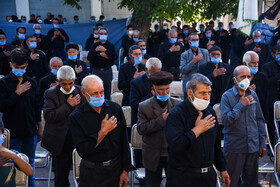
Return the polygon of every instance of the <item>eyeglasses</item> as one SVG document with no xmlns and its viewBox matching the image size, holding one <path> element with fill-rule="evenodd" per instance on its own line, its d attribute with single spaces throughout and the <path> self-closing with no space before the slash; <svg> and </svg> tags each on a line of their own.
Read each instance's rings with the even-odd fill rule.
<svg viewBox="0 0 280 187">
<path fill-rule="evenodd" d="M 100 35 L 107 35 L 107 33 L 100 33 Z"/>
</svg>

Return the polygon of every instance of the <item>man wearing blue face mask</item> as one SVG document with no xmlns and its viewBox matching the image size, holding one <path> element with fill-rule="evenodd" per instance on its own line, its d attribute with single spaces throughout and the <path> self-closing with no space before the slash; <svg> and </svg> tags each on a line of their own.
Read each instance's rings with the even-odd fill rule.
<svg viewBox="0 0 280 187">
<path fill-rule="evenodd" d="M 37 47 L 37 41 L 36 37 L 32 35 L 27 38 L 28 52 L 29 56 L 28 61 L 28 66 L 26 70 L 26 75 L 27 75 L 33 78 L 39 83 L 39 81 L 42 77 L 46 76 L 49 72 L 48 63 L 46 56 L 44 52 L 38 49 L 36 49 Z"/>
<path fill-rule="evenodd" d="M 24 27 L 18 27 L 16 30 L 16 35 L 17 35 L 11 43 L 12 46 L 13 44 L 16 48 L 27 49 L 28 49 L 28 47 L 26 43 L 26 28 Z"/>
<path fill-rule="evenodd" d="M 134 79 L 144 74 L 145 74 L 145 65 L 142 64 L 142 51 L 140 47 L 136 45 L 134 45 L 129 48 L 129 58 L 128 62 L 121 65 L 119 70 L 118 81 L 118 86 L 119 90 L 122 90 L 123 95 L 122 106 L 131 106 L 129 105 L 130 87 L 130 82 Z"/>
<path fill-rule="evenodd" d="M 35 24 L 33 25 L 33 29 L 34 33 L 33 36 L 35 36 L 37 40 L 37 49 L 41 50 L 42 51 L 46 54 L 48 61 L 50 58 L 50 54 L 51 56 L 49 49 L 48 40 L 47 36 L 42 34 L 41 32 L 41 28 L 40 24 Z"/>
<path fill-rule="evenodd" d="M 154 96 L 144 101 L 139 104 L 138 115 L 137 129 L 140 135 L 142 135 L 143 140 L 142 149 L 143 164 L 145 168 L 145 178 L 147 187 L 159 187 L 162 180 L 162 172 L 163 168 L 167 173 L 167 158 L 168 154 L 167 149 L 167 143 L 164 131 L 164 129 L 169 112 L 173 107 L 181 102 L 181 100 L 171 97 L 170 96 L 170 85 L 173 79 L 173 75 L 171 73 L 163 71 L 159 71 L 161 72 L 156 72 L 150 76 L 150 81 L 153 86 Z"/>
<path fill-rule="evenodd" d="M 221 51 L 222 51 L 220 47 L 214 45 L 210 50 L 210 61 L 206 63 L 199 66 L 199 70 L 198 72 L 206 76 L 212 83 L 212 91 L 210 101 L 210 106 L 213 107 L 216 103 L 220 103 L 221 98 L 223 93 L 225 92 L 227 88 L 228 82 L 230 80 L 231 76 L 230 66 L 227 64 L 222 62 L 222 55 Z"/>
<path fill-rule="evenodd" d="M 184 48 L 181 43 L 177 42 L 177 37 L 178 35 L 176 30 L 172 29 L 171 29 L 168 34 L 168 39 L 170 40 L 161 43 L 159 47 L 158 53 L 158 57 L 161 61 L 162 62 L 163 70 L 169 72 L 173 74 L 174 78 L 175 81 L 179 81 L 180 72 L 179 68 L 180 64 L 180 57 L 184 50 Z"/>
<path fill-rule="evenodd" d="M 7 43 L 7 39 L 6 34 L 2 31 L 0 31 L 0 75 L 8 75 L 10 71 L 10 67 L 9 63 L 10 61 L 10 57 L 11 51 L 15 48 L 14 46 Z"/>
<path fill-rule="evenodd" d="M 183 89 L 185 100 L 187 96 L 187 91 L 185 86 L 188 80 L 190 80 L 191 77 L 193 73 L 197 73 L 201 64 L 204 64 L 210 61 L 209 59 L 209 55 L 208 50 L 200 48 L 199 45 L 199 38 L 198 34 L 192 33 L 194 34 L 190 34 L 188 38 L 188 41 L 191 47 L 188 50 L 181 54 L 180 71 L 183 76 Z"/>
<path fill-rule="evenodd" d="M 70 114 L 70 128 L 72 135 L 73 141 L 76 147 L 78 153 L 82 158 L 80 166 L 79 187 L 86 187 L 91 186 L 106 187 L 121 186 L 126 187 L 129 181 L 128 172 L 133 170 L 134 168 L 131 164 L 131 157 L 129 149 L 128 139 L 126 129 L 126 123 L 122 109 L 118 104 L 105 99 L 104 98 L 104 91 L 103 82 L 97 75 L 90 75 L 82 80 L 82 95 L 86 98 L 86 102 L 77 107 L 75 111 Z"/>
<path fill-rule="evenodd" d="M 25 50 L 16 48 L 11 53 L 11 60 L 10 65 L 12 69 L 11 73 L 0 80 L 0 112 L 3 112 L 3 120 L 5 127 L 9 129 L 11 133 L 10 148 L 18 151 L 27 155 L 29 159 L 29 162 L 35 172 L 35 152 L 38 141 L 41 141 L 42 135 L 41 113 L 40 106 L 40 100 L 39 91 L 35 80 L 29 76 L 25 75 L 25 70 L 27 67 L 28 54 Z M 29 187 L 35 186 L 35 173 L 28 179 Z"/>
<path fill-rule="evenodd" d="M 215 34 L 213 34 L 213 29 L 211 27 L 207 27 L 205 30 L 205 32 L 203 36 L 202 35 L 202 39 L 200 36 L 200 40 L 199 47 L 210 50 L 213 46 L 214 45 L 217 43 L 217 39 Z"/>
<path fill-rule="evenodd" d="M 147 54 L 147 49 L 146 42 L 143 40 L 141 39 L 137 41 L 136 44 L 137 45 L 141 47 L 142 53 L 142 64 L 143 64 L 145 65 L 148 59 L 152 57 L 151 55 Z"/>
<path fill-rule="evenodd" d="M 110 100 L 111 92 L 111 82 L 113 78 L 111 66 L 113 66 L 114 62 L 117 58 L 117 53 L 113 44 L 108 41 L 108 32 L 106 28 L 100 28 L 99 31 L 99 35 L 100 41 L 96 43 L 93 44 L 88 54 L 87 58 L 90 62 L 90 66 L 92 70 L 92 74 L 98 75 L 103 81 L 104 83 L 104 88 L 105 98 L 109 100 Z"/>
<path fill-rule="evenodd" d="M 269 54 L 269 50 L 268 45 L 262 42 L 261 41 L 261 32 L 259 31 L 254 31 L 252 35 L 253 39 L 253 42 L 250 44 L 244 47 L 244 53 L 248 51 L 255 51 L 259 56 L 259 68 L 260 72 L 262 70 L 262 66 L 267 62 L 267 59 Z"/>
<path fill-rule="evenodd" d="M 64 63 L 64 65 L 67 65 L 72 67 L 75 71 L 76 75 L 75 84 L 77 85 L 81 85 L 81 83 L 84 77 L 86 77 L 88 74 L 88 72 L 86 64 L 84 61 L 78 59 L 79 50 L 79 46 L 76 44 L 71 42 L 66 46 L 66 50 L 68 57 L 68 58 Z"/>
<path fill-rule="evenodd" d="M 61 58 L 64 62 L 66 59 L 66 55 L 64 50 L 65 42 L 69 42 L 69 37 L 65 31 L 63 29 L 59 28 L 59 21 L 57 18 L 53 18 L 52 23 L 52 24 L 54 28 L 49 30 L 47 34 L 48 39 L 50 43 L 50 47 L 52 55 L 51 55 L 52 57 L 57 56 Z"/>
</svg>

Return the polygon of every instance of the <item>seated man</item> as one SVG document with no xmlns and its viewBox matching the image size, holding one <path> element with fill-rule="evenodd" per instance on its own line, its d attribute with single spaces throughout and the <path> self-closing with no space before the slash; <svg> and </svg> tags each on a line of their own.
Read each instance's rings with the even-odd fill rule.
<svg viewBox="0 0 280 187">
<path fill-rule="evenodd" d="M 0 127 L 0 177 L 0 186 L 16 186 L 15 179 L 15 173 L 16 175 L 15 167 L 16 167 L 23 172 L 28 176 L 32 176 L 33 174 L 33 170 L 31 166 L 21 158 L 17 151 L 13 150 L 9 150 L 1 145 L 3 144 L 5 138 L 4 131 L 4 129 Z"/>
<path fill-rule="evenodd" d="M 130 88 L 130 82 L 134 79 L 144 74 L 145 72 L 145 66 L 141 63 L 142 61 L 142 55 L 140 46 L 134 45 L 129 48 L 129 60 L 128 62 L 121 65 L 119 71 L 118 82 L 118 86 L 119 90 L 122 90 L 123 95 L 122 106 L 129 106 Z"/>
<path fill-rule="evenodd" d="M 131 164 L 131 158 L 126 130 L 126 124 L 124 115 L 121 107 L 117 104 L 108 100 L 104 99 L 104 89 L 102 80 L 97 75 L 91 75 L 84 78 L 82 82 L 82 93 L 87 101 L 76 108 L 74 112 L 70 114 L 70 128 L 72 135 L 72 137 L 78 153 L 81 157 L 79 184 L 80 187 L 98 186 L 99 187 L 111 187 L 122 186 L 126 187 L 129 181 L 128 176 L 128 172 L 133 170 L 134 168 Z"/>
<path fill-rule="evenodd" d="M 88 74 L 87 67 L 85 62 L 78 59 L 77 59 L 79 51 L 79 47 L 77 44 L 73 43 L 69 43 L 66 47 L 66 51 L 68 56 L 68 60 L 65 61 L 64 64 L 65 65 L 71 66 L 74 70 L 76 75 L 75 84 L 77 85 L 81 85 L 81 83 L 84 77 L 86 77 Z"/>
<path fill-rule="evenodd" d="M 168 72 L 161 71 L 151 74 L 150 79 L 153 86 L 152 89 L 154 93 L 154 97 L 152 97 L 144 101 L 139 104 L 138 115 L 137 129 L 140 135 L 142 135 L 143 140 L 142 149 L 143 164 L 145 168 L 146 187 L 159 187 L 162 179 L 162 170 L 167 171 L 167 158 L 168 154 L 167 149 L 167 143 L 163 128 L 164 129 L 166 121 L 168 116 L 169 112 L 173 107 L 181 102 L 181 100 L 171 97 L 169 91 L 170 84 L 173 79 L 173 75 Z"/>
</svg>

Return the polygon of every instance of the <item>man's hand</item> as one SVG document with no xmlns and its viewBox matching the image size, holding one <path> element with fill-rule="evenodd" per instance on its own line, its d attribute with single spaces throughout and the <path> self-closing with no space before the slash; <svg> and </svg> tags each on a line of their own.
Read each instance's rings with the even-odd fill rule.
<svg viewBox="0 0 280 187">
<path fill-rule="evenodd" d="M 224 75 L 226 73 L 226 69 L 224 68 L 218 68 L 214 69 L 213 73 L 214 77 L 221 76 L 219 75 Z"/>
<path fill-rule="evenodd" d="M 138 72 L 138 68 L 136 68 L 136 72 L 135 72 L 133 77 L 134 79 L 146 73 L 145 72 L 145 71 Z"/>
<path fill-rule="evenodd" d="M 222 37 L 226 35 L 225 32 L 220 32 L 219 37 Z"/>
<path fill-rule="evenodd" d="M 7 160 L 12 159 L 14 158 L 12 157 L 16 155 L 16 153 L 15 153 L 12 151 L 11 151 L 8 149 L 2 146 L 0 146 L 0 157 L 1 157 Z"/>
<path fill-rule="evenodd" d="M 4 50 L 3 52 L 5 56 L 9 57 L 11 53 L 10 51 Z"/>
<path fill-rule="evenodd" d="M 67 98 L 67 102 L 73 107 L 78 106 L 76 105 L 80 104 L 80 100 L 81 98 L 80 94 L 77 94 L 74 98 L 72 94 Z"/>
<path fill-rule="evenodd" d="M 30 56 L 31 59 L 34 60 L 39 59 L 39 54 L 35 53 L 31 53 Z"/>
<path fill-rule="evenodd" d="M 213 127 L 215 126 L 215 121 L 216 123 L 215 117 L 211 115 L 211 114 L 206 117 L 203 119 L 201 119 L 201 118 L 203 114 L 200 110 L 199 112 L 198 110 L 199 114 L 195 123 L 195 127 L 191 130 L 195 133 L 196 137 L 197 137 L 201 134 L 207 131 Z"/>
<path fill-rule="evenodd" d="M 38 44 L 39 43 L 42 41 L 41 38 L 38 38 L 36 39 Z"/>
<path fill-rule="evenodd" d="M 260 148 L 259 151 L 259 157 L 264 157 L 266 152 L 266 149 L 264 148 Z"/>
<path fill-rule="evenodd" d="M 195 64 L 201 60 L 203 56 L 201 53 L 197 55 L 194 54 L 192 62 Z"/>
<path fill-rule="evenodd" d="M 167 108 L 162 114 L 163 119 L 166 121 L 167 118 L 169 113 L 168 114 Z"/>
<path fill-rule="evenodd" d="M 77 65 L 75 65 L 75 70 L 77 74 L 78 74 L 83 71 L 82 65 L 81 64 L 78 68 Z"/>
<path fill-rule="evenodd" d="M 96 47 L 95 51 L 100 52 L 105 52 L 106 51 L 106 47 L 105 49 L 102 45 L 98 45 L 100 46 Z"/>
<path fill-rule="evenodd" d="M 20 95 L 25 92 L 31 88 L 31 83 L 28 81 L 22 84 L 21 85 L 22 81 L 22 79 L 18 84 L 15 92 L 19 95 Z"/>
<path fill-rule="evenodd" d="M 254 98 L 250 95 L 246 96 L 246 98 L 243 94 L 242 98 L 241 96 L 239 102 L 241 102 L 245 107 L 248 106 L 249 106 L 255 103 Z"/>
<path fill-rule="evenodd" d="M 250 44 L 254 42 L 253 41 L 252 39 L 248 39 L 248 37 L 244 43 L 245 46 Z"/>
<path fill-rule="evenodd" d="M 106 135 L 110 132 L 116 128 L 117 124 L 117 118 L 114 116 L 110 117 L 110 119 L 108 119 L 109 115 L 107 113 L 105 117 L 102 121 L 101 126 L 101 131 Z"/>
<path fill-rule="evenodd" d="M 254 91 L 256 90 L 256 86 L 257 85 L 253 84 L 249 86 L 249 90 L 250 89 Z"/>
<path fill-rule="evenodd" d="M 175 52 L 175 45 L 172 45 L 169 50 L 171 51 L 169 52 Z"/>
<path fill-rule="evenodd" d="M 220 172 L 222 179 L 222 187 L 229 187 L 230 185 L 230 178 L 227 171 L 222 171 Z"/>
<path fill-rule="evenodd" d="M 147 59 L 144 59 L 144 56 L 141 63 L 145 65 L 147 61 Z"/>
<path fill-rule="evenodd" d="M 100 39 L 96 40 L 94 40 L 94 43 L 100 42 Z"/>
<path fill-rule="evenodd" d="M 128 185 L 129 181 L 128 172 L 124 170 L 120 176 L 120 181 L 119 186 L 122 187 L 126 187 Z"/>
<path fill-rule="evenodd" d="M 55 86 L 59 84 L 59 82 L 57 81 L 54 83 L 50 84 L 50 88 Z"/>
<path fill-rule="evenodd" d="M 261 48 L 260 47 L 256 47 L 256 45 L 253 49 L 253 51 L 257 52 L 257 53 L 261 51 Z"/>
<path fill-rule="evenodd" d="M 8 159 L 0 157 L 0 166 L 2 166 L 11 160 L 9 159 Z"/>
<path fill-rule="evenodd" d="M 38 142 L 40 142 L 42 140 L 43 130 L 42 122 L 40 122 L 42 121 L 38 122 L 38 133 L 37 134 L 38 138 Z"/>
<path fill-rule="evenodd" d="M 110 58 L 106 53 L 102 52 L 100 54 L 101 57 L 108 59 Z"/>
<path fill-rule="evenodd" d="M 179 51 L 180 51 L 180 47 L 181 46 L 177 45 L 175 46 L 174 47 L 174 52 Z"/>
</svg>

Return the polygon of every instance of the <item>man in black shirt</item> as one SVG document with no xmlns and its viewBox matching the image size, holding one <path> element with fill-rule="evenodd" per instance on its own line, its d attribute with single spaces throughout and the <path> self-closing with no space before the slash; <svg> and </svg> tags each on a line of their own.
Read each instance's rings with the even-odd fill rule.
<svg viewBox="0 0 280 187">
<path fill-rule="evenodd" d="M 41 50 L 42 51 L 46 54 L 47 59 L 49 60 L 51 55 L 50 52 L 49 46 L 48 39 L 46 35 L 41 34 L 41 28 L 40 24 L 35 24 L 33 25 L 33 29 L 34 33 L 33 36 L 35 36 L 37 40 L 37 49 Z"/>
<path fill-rule="evenodd" d="M 44 20 L 44 24 L 51 24 L 52 22 L 51 23 L 52 19 L 52 15 L 49 11 L 47 14 L 47 18 Z"/>
<path fill-rule="evenodd" d="M 181 55 L 184 51 L 184 49 L 181 43 L 177 42 L 177 31 L 173 29 L 171 29 L 168 34 L 168 36 L 169 40 L 161 43 L 159 47 L 158 53 L 158 57 L 161 61 L 163 66 L 163 70 L 169 72 L 173 74 L 174 78 L 175 81 L 179 81 L 180 70 L 179 69 L 181 57 Z"/>
<path fill-rule="evenodd" d="M 16 48 L 27 49 L 28 49 L 28 47 L 26 43 L 26 34 L 25 36 L 26 32 L 26 28 L 24 27 L 18 27 L 16 30 L 16 35 L 17 35 L 11 43 L 12 46 L 13 44 Z"/>
<path fill-rule="evenodd" d="M 215 187 L 217 178 L 213 165 L 220 171 L 222 177 L 223 185 L 229 187 L 230 182 L 230 178 L 226 170 L 224 158 L 221 147 L 221 136 L 218 127 L 215 112 L 212 108 L 208 106 L 210 101 L 211 89 L 212 84 L 208 78 L 200 74 L 197 73 L 192 75 L 191 79 L 187 84 L 187 91 L 188 99 L 172 108 L 167 118 L 165 132 L 168 144 L 169 157 L 168 161 L 167 178 L 167 187 L 172 187 L 176 186 L 185 187 L 193 186 L 200 187 L 200 186 Z"/>
<path fill-rule="evenodd" d="M 86 42 L 85 49 L 86 51 L 90 50 L 91 46 L 95 43 L 100 41 L 99 38 L 98 32 L 98 28 L 94 27 L 96 28 L 93 28 L 93 30 Z"/>
<path fill-rule="evenodd" d="M 152 33 L 151 40 L 151 46 L 152 50 L 151 53 L 154 57 L 155 56 L 158 54 L 160 44 L 164 41 L 164 39 L 161 32 L 159 32 L 159 25 L 156 24 L 154 27 L 154 32 Z"/>
<path fill-rule="evenodd" d="M 136 44 L 137 45 L 141 47 L 142 53 L 142 61 L 141 63 L 145 65 L 148 59 L 152 57 L 151 55 L 147 54 L 147 50 L 146 43 L 144 40 L 141 39 L 137 41 Z"/>
<path fill-rule="evenodd" d="M 128 176 L 128 172 L 134 169 L 131 163 L 131 158 L 126 130 L 126 122 L 121 107 L 115 103 L 104 99 L 104 90 L 102 81 L 97 75 L 90 75 L 83 79 L 82 84 L 82 94 L 86 97 L 87 102 L 79 106 L 70 116 L 70 122 L 71 120 L 70 128 L 73 140 L 79 155 L 82 157 L 80 168 L 79 187 L 97 186 L 100 187 L 127 186 L 129 181 Z"/>
<path fill-rule="evenodd" d="M 7 41 L 6 34 L 4 32 L 0 32 L 0 75 L 8 75 L 10 71 L 10 63 L 9 65 L 10 60 L 10 56 L 11 52 L 15 47 L 11 45 L 6 42 Z"/>
<path fill-rule="evenodd" d="M 48 31 L 47 36 L 50 43 L 50 47 L 52 51 L 52 57 L 57 56 L 61 58 L 64 62 L 66 59 L 66 55 L 64 50 L 65 42 L 69 42 L 69 38 L 67 34 L 63 29 L 59 28 L 59 23 L 57 18 L 53 18 L 52 23 L 54 27 L 54 28 Z"/>
<path fill-rule="evenodd" d="M 215 34 L 217 39 L 217 43 L 215 45 L 219 46 L 222 50 L 223 51 L 221 51 L 223 55 L 222 56 L 222 60 L 223 62 L 228 64 L 229 58 L 229 50 L 230 38 L 228 34 L 228 31 L 223 28 L 223 22 L 219 22 L 218 27 L 219 25 L 219 30 L 215 31 L 215 33 L 213 34 Z"/>
<path fill-rule="evenodd" d="M 144 74 L 145 72 L 145 66 L 141 63 L 142 61 L 142 54 L 140 46 L 134 45 L 130 47 L 129 52 L 129 60 L 128 62 L 121 65 L 119 70 L 118 81 L 118 86 L 119 90 L 122 90 L 123 95 L 122 106 L 131 106 L 129 105 L 130 87 L 130 82 L 134 79 Z"/>
<path fill-rule="evenodd" d="M 215 34 L 213 34 L 213 31 L 211 27 L 208 27 L 205 29 L 205 33 L 204 37 L 201 38 L 200 41 L 199 47 L 210 50 L 213 46 L 213 45 L 217 45 L 217 42 Z"/>
<path fill-rule="evenodd" d="M 107 30 L 106 28 L 102 28 L 99 30 L 99 34 L 100 42 L 94 43 L 91 48 L 88 54 L 87 58 L 90 62 L 91 69 L 93 74 L 97 75 L 103 80 L 105 97 L 106 99 L 110 100 L 111 92 L 111 83 L 112 79 L 113 79 L 111 66 L 115 65 L 114 64 L 114 60 L 118 59 L 117 58 L 117 53 L 113 44 L 108 41 L 107 42 L 108 34 Z"/>
<path fill-rule="evenodd" d="M 27 66 L 28 54 L 25 50 L 16 48 L 11 53 L 11 64 L 12 72 L 0 80 L 0 112 L 3 112 L 3 121 L 6 127 L 11 133 L 10 148 L 18 151 L 27 155 L 29 159 L 29 162 L 35 171 L 35 153 L 37 142 L 41 140 L 42 134 L 41 114 L 40 105 L 40 101 L 39 90 L 38 92 L 36 81 L 30 77 L 25 75 L 25 70 Z M 35 175 L 33 175 L 28 179 L 29 186 L 35 186 Z"/>
<path fill-rule="evenodd" d="M 129 56 L 128 55 L 128 51 L 131 46 L 135 44 L 135 41 L 133 39 L 133 27 L 130 25 L 129 24 L 126 28 L 126 35 L 122 37 L 122 47 L 124 51 L 123 52 L 123 57 Z"/>
</svg>

